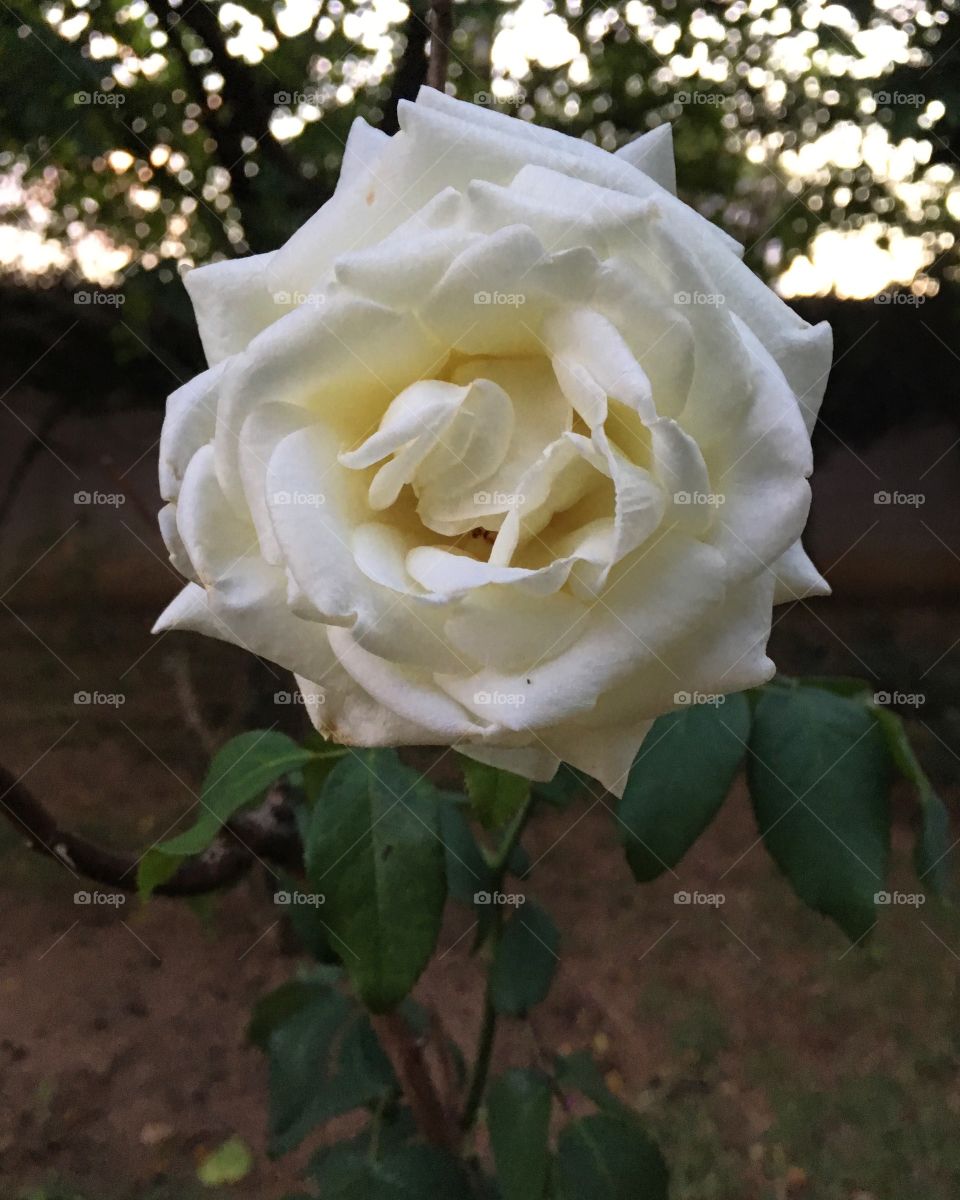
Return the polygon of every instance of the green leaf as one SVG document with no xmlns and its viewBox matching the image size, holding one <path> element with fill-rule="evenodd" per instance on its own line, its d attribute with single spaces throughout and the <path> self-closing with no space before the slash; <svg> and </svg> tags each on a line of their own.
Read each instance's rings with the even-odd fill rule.
<svg viewBox="0 0 960 1200">
<path fill-rule="evenodd" d="M 321 1187 L 324 1200 L 466 1200 L 472 1193 L 462 1165 L 453 1155 L 429 1145 L 411 1145 L 387 1149 L 378 1157 L 351 1147 L 325 1156 L 314 1172 Z"/>
<path fill-rule="evenodd" d="M 383 1111 L 377 1110 L 356 1136 L 318 1147 L 307 1164 L 307 1174 L 318 1183 L 323 1182 L 329 1186 L 343 1167 L 351 1171 L 356 1159 L 382 1157 L 406 1146 L 417 1138 L 418 1132 L 415 1120 L 407 1107 L 391 1106 Z"/>
<path fill-rule="evenodd" d="M 311 760 L 304 765 L 302 770 L 304 791 L 307 805 L 311 809 L 323 791 L 327 778 L 338 762 L 345 756 L 344 752 L 328 745 L 323 750 L 315 751 Z"/>
<path fill-rule="evenodd" d="M 817 688 L 835 693 L 842 696 L 861 699 L 872 698 L 874 691 L 874 686 L 868 681 L 856 677 L 838 676 L 805 676 L 788 682 L 809 688 Z"/>
<path fill-rule="evenodd" d="M 577 1091 L 589 1099 L 601 1109 L 622 1117 L 633 1115 L 631 1110 L 609 1090 L 603 1076 L 589 1052 L 585 1049 L 566 1055 L 557 1055 L 554 1066 L 556 1081 L 561 1088 Z"/>
<path fill-rule="evenodd" d="M 668 1200 L 668 1170 L 658 1147 L 637 1123 L 601 1112 L 572 1122 L 563 1129 L 559 1137 L 557 1151 L 559 1189 L 562 1200 Z"/>
<path fill-rule="evenodd" d="M 431 956 L 438 936 L 446 892 L 444 846 L 440 836 L 437 796 L 431 784 L 410 768 L 403 766 L 392 751 L 378 750 L 352 754 L 335 767 L 311 816 L 306 852 L 309 878 L 315 891 L 325 895 L 324 918 L 332 930 L 332 941 L 367 1008 L 380 1012 L 395 1006 L 410 990 Z"/>
<path fill-rule="evenodd" d="M 549 1079 L 540 1071 L 525 1069 L 513 1069 L 500 1076 L 492 1085 L 487 1100 L 487 1122 L 503 1200 L 541 1200 L 546 1185 L 550 1156 L 548 1141 L 551 1106 L 551 1094 Z"/>
<path fill-rule="evenodd" d="M 270 786 L 285 774 L 308 763 L 314 755 L 286 735 L 276 731 L 250 731 L 234 738 L 225 744 L 213 759 L 202 788 L 198 818 L 191 828 L 161 844 L 156 848 L 169 855 L 191 855 L 200 853 L 207 848 L 228 820 L 243 807 L 260 799 Z"/>
<path fill-rule="evenodd" d="M 365 1015 L 352 1006 L 339 991 L 319 983 L 310 985 L 312 994 L 268 1034 L 270 1089 L 270 1150 L 273 1155 L 288 1153 L 318 1124 L 363 1105 L 382 1100 L 396 1089 L 393 1073 Z"/>
<path fill-rule="evenodd" d="M 869 709 L 861 703 L 817 688 L 765 689 L 755 709 L 748 767 L 751 797 L 764 843 L 800 898 L 811 907 L 831 917 L 854 942 L 864 936 L 875 923 L 874 894 L 883 889 L 889 854 L 889 758 L 880 726 Z"/>
<path fill-rule="evenodd" d="M 628 861 L 638 883 L 653 880 L 679 862 L 719 811 L 743 757 L 750 727 L 750 706 L 744 694 L 732 694 L 721 704 L 696 704 L 658 719 L 642 744 L 617 809 Z"/>
<path fill-rule="evenodd" d="M 450 895 L 460 903 L 473 906 L 476 893 L 491 892 L 494 888 L 494 876 L 475 839 L 461 807 L 452 800 L 444 800 L 440 805 L 440 827 L 446 854 L 446 866 L 447 884 Z"/>
<path fill-rule="evenodd" d="M 253 1167 L 253 1157 L 247 1144 L 237 1135 L 226 1141 L 202 1161 L 197 1170 L 198 1179 L 205 1187 L 218 1186 L 239 1182 L 247 1176 Z"/>
<path fill-rule="evenodd" d="M 535 796 L 554 807 L 564 810 L 583 792 L 591 789 L 589 778 L 565 763 L 561 763 L 553 779 L 546 782 L 533 782 L 532 791 Z M 591 790 L 598 794 L 602 790 L 597 783 Z"/>
<path fill-rule="evenodd" d="M 177 871 L 183 861 L 183 856 L 169 855 L 156 846 L 147 851 L 140 860 L 137 872 L 137 885 L 139 898 L 144 902 L 149 899 L 155 889 L 168 881 Z"/>
<path fill-rule="evenodd" d="M 895 712 L 877 706 L 874 711 L 887 740 L 887 744 L 898 771 L 917 791 L 921 807 L 920 827 L 914 850 L 915 869 L 920 882 L 936 896 L 944 897 L 949 885 L 947 857 L 952 845 L 949 816 L 945 805 L 934 789 L 915 754 L 909 740 L 903 721 Z"/>
<path fill-rule="evenodd" d="M 499 1014 L 522 1015 L 545 998 L 549 990 L 558 960 L 559 934 L 550 917 L 537 904 L 527 903 L 518 908 L 508 923 L 497 946 L 490 974 L 491 993 L 494 1007 Z"/>
<path fill-rule="evenodd" d="M 519 812 L 528 798 L 530 791 L 530 781 L 514 774 L 462 756 L 461 760 L 469 798 L 474 813 L 484 828 L 489 830 L 501 828 Z"/>
<path fill-rule="evenodd" d="M 247 1039 L 262 1050 L 267 1052 L 270 1034 L 294 1014 L 327 992 L 340 973 L 336 968 L 322 967 L 315 968 L 314 977 L 307 979 L 290 979 L 275 989 L 261 997 L 255 1002 L 247 1029 Z"/>
</svg>

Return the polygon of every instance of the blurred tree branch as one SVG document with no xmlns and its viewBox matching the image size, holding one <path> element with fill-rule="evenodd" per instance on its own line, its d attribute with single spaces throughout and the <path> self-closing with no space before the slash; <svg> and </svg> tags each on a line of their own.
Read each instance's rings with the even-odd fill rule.
<svg viewBox="0 0 960 1200">
<path fill-rule="evenodd" d="M 202 854 L 185 861 L 173 877 L 155 889 L 158 894 L 186 896 L 202 894 L 228 886 L 243 876 L 260 857 L 292 869 L 302 865 L 301 845 L 289 811 L 276 794 L 271 793 L 261 805 L 230 822 L 219 839 Z M 101 847 L 81 836 L 63 829 L 42 802 L 8 769 L 0 764 L 0 804 L 11 823 L 24 834 L 30 848 L 94 882 L 126 891 L 136 890 L 139 855 L 119 852 Z"/>
<path fill-rule="evenodd" d="M 398 105 L 401 100 L 413 101 L 426 79 L 427 71 L 426 47 L 429 34 L 428 24 L 415 3 L 411 3 L 402 30 L 404 47 L 394 72 L 391 91 L 384 107 L 384 114 L 379 126 L 382 131 L 391 135 L 398 131 Z"/>
</svg>

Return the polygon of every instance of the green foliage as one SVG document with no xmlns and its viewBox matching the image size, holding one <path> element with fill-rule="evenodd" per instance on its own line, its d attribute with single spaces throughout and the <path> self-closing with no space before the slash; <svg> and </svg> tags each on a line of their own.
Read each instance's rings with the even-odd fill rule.
<svg viewBox="0 0 960 1200">
<path fill-rule="evenodd" d="M 202 853 L 222 830 L 226 823 L 242 809 L 261 799 L 267 789 L 283 777 L 321 755 L 300 746 L 286 735 L 276 731 L 255 730 L 243 733 L 227 742 L 216 754 L 209 769 L 198 800 L 201 810 L 193 825 L 182 833 L 153 847 L 141 861 L 138 871 L 138 887 L 141 897 L 146 899 L 155 888 L 170 878 L 185 857 Z M 321 752 L 337 758 L 342 756 L 342 750 Z"/>
<path fill-rule="evenodd" d="M 197 1170 L 197 1177 L 204 1186 L 213 1187 L 239 1182 L 249 1174 L 253 1166 L 253 1157 L 249 1147 L 239 1136 L 233 1136 L 223 1143 L 203 1160 Z"/>
<path fill-rule="evenodd" d="M 501 828 L 518 814 L 529 797 L 531 784 L 529 780 L 471 759 L 461 756 L 467 791 L 474 814 L 484 828 L 489 830 Z"/>
<path fill-rule="evenodd" d="M 267 1046 L 270 1083 L 270 1153 L 283 1154 L 296 1147 L 313 1128 L 335 1116 L 369 1104 L 382 1101 L 397 1089 L 392 1070 L 378 1043 L 366 1015 L 334 986 L 318 981 L 305 984 L 296 994 L 285 992 L 280 998 L 274 993 L 272 1013 L 261 1007 L 250 1034 Z"/>
<path fill-rule="evenodd" d="M 428 1145 L 409 1145 L 391 1149 L 378 1156 L 351 1150 L 329 1157 L 317 1173 L 324 1197 L 333 1200 L 465 1200 L 472 1194 L 464 1167 L 453 1155 Z"/>
<path fill-rule="evenodd" d="M 859 701 L 809 687 L 773 687 L 762 692 L 754 713 L 748 767 L 751 796 L 764 843 L 803 901 L 833 919 L 856 942 L 875 925 L 874 895 L 884 889 L 889 851 L 889 759 L 883 734 L 872 712 Z"/>
<path fill-rule="evenodd" d="M 921 805 L 918 834 L 914 852 L 915 869 L 920 882 L 936 896 L 944 896 L 948 889 L 949 879 L 947 856 L 953 845 L 948 814 L 945 805 L 933 788 L 909 742 L 903 722 L 894 712 L 876 707 L 875 712 L 885 735 L 894 763 L 901 774 L 916 790 Z"/>
<path fill-rule="evenodd" d="M 598 1108 L 615 1116 L 623 1117 L 630 1113 L 628 1107 L 610 1092 L 594 1060 L 588 1051 L 584 1050 L 565 1055 L 557 1055 L 554 1066 L 555 1074 L 558 1085 L 562 1088 L 579 1092 L 593 1102 Z"/>
<path fill-rule="evenodd" d="M 743 758 L 750 729 L 749 703 L 743 693 L 727 697 L 723 704 L 695 704 L 660 718 L 647 736 L 633 766 L 617 811 L 629 864 L 638 882 L 652 881 L 668 869 L 675 867 L 718 812 Z"/>
<path fill-rule="evenodd" d="M 114 353 L 143 354 L 137 338 L 154 333 L 161 308 L 187 340 L 190 313 L 177 276 L 184 265 L 276 248 L 332 194 L 351 121 L 390 122 L 395 92 L 411 94 L 424 76 L 423 4 L 380 11 L 382 36 L 356 38 L 357 19 L 369 17 L 370 5 L 324 6 L 295 27 L 285 18 L 286 6 L 256 2 L 245 6 L 261 30 L 252 54 L 235 41 L 238 18 L 225 3 L 139 5 L 10 0 L 0 32 L 6 68 L 0 77 L 0 117 L 6 136 L 0 168 L 23 180 L 25 194 L 8 208 L 11 219 L 29 222 L 36 197 L 50 208 L 43 233 L 68 245 L 85 233 L 98 232 L 132 256 L 118 282 L 128 302 L 109 335 Z M 879 220 L 913 232 L 956 232 L 955 212 L 942 201 L 949 183 L 930 176 L 922 155 L 909 180 L 892 182 L 883 175 L 880 153 L 853 163 L 826 161 L 801 173 L 785 157 L 833 130 L 880 125 L 896 145 L 912 139 L 930 143 L 930 164 L 954 166 L 960 142 L 960 80 L 950 55 L 956 17 L 955 0 L 933 0 L 920 14 L 874 0 L 850 0 L 825 21 L 821 4 L 808 0 L 761 14 L 748 5 L 726 5 L 706 30 L 704 5 L 694 0 L 638 8 L 625 0 L 587 14 L 575 0 L 562 0 L 556 8 L 581 50 L 571 63 L 544 68 L 534 58 L 513 86 L 504 110 L 613 150 L 646 129 L 673 123 L 681 193 L 746 246 L 750 265 L 768 274 L 785 265 L 824 225 L 850 230 Z M 466 102 L 491 93 L 490 49 L 511 8 L 488 0 L 467 0 L 455 6 L 456 50 L 451 57 L 448 88 Z M 904 40 L 893 59 L 866 59 L 866 43 L 877 28 Z M 179 338 L 147 339 L 177 355 Z M 69 280 L 80 283 L 76 260 Z M 936 269 L 953 268 L 951 254 Z M 918 203 L 914 184 L 928 195 Z"/>
<path fill-rule="evenodd" d="M 491 994 L 494 1007 L 498 1013 L 516 1016 L 523 1015 L 547 996 L 558 961 L 559 934 L 549 915 L 535 903 L 525 903 L 515 911 L 496 947 L 490 975 Z"/>
<path fill-rule="evenodd" d="M 292 779 L 288 796 L 304 838 L 305 868 L 279 875 L 285 915 L 315 965 L 260 1000 L 252 1015 L 248 1036 L 269 1058 L 269 1153 L 288 1154 L 324 1122 L 351 1113 L 363 1118 L 358 1133 L 314 1152 L 306 1172 L 323 1196 L 343 1200 L 667 1200 L 669 1175 L 661 1150 L 632 1108 L 610 1090 L 588 1051 L 555 1056 L 549 1074 L 538 1067 L 514 1066 L 487 1084 L 499 1016 L 524 1017 L 547 996 L 557 967 L 560 935 L 549 915 L 506 882 L 512 874 L 525 878 L 531 868 L 519 840 L 537 803 L 565 806 L 591 785 L 569 770 L 552 796 L 516 777 L 470 762 L 464 770 L 469 796 L 439 791 L 390 750 L 332 751 L 314 738 L 305 749 L 280 734 L 255 732 L 229 742 L 212 762 L 204 788 L 205 811 L 193 827 L 146 856 L 140 886 L 148 891 L 189 854 L 203 851 L 222 824 L 285 775 Z M 920 827 L 915 856 L 917 873 L 934 894 L 944 892 L 950 823 L 895 714 L 877 707 L 869 687 L 857 679 L 779 679 L 755 692 L 685 709 L 658 720 L 636 759 L 619 810 L 628 862 L 641 883 L 675 867 L 716 814 L 747 751 L 747 780 L 762 840 L 800 898 L 860 942 L 874 925 L 875 893 L 884 889 L 890 843 L 889 780 L 894 766 L 918 791 Z M 489 973 L 475 1061 L 469 1071 L 435 1018 L 409 994 L 434 951 L 448 894 L 474 912 L 474 945 L 489 950 Z M 210 1187 L 241 1179 L 252 1165 L 247 1148 L 233 1138 L 202 1162 L 198 1175 Z M 706 1069 L 725 1039 L 698 1016 L 692 1033 L 678 1024 L 673 1037 Z M 419 1069 L 448 1088 L 424 1122 L 424 1079 L 411 1089 L 410 1072 Z M 595 1109 L 552 1128 L 555 1096 L 564 1115 L 573 1108 L 568 1093 L 577 1093 Z M 399 1007 L 400 1019 L 382 1044 L 370 1015 Z M 489 1136 L 489 1157 L 475 1158 L 471 1130 L 482 1117 Z M 451 1136 L 434 1137 L 430 1122 L 452 1117 L 453 1095 L 459 1119 Z M 317 903 L 292 903 L 298 893 Z M 483 1172 L 492 1159 L 496 1180 Z"/>
<path fill-rule="evenodd" d="M 391 1008 L 406 996 L 426 964 L 436 944 L 446 893 L 444 847 L 439 830 L 438 796 L 431 784 L 412 769 L 402 765 L 392 751 L 378 750 L 353 753 L 332 770 L 311 815 L 306 851 L 309 878 L 315 891 L 325 896 L 324 919 L 329 925 L 333 941 L 364 1003 L 375 1012 Z"/>
<path fill-rule="evenodd" d="M 491 1087 L 487 1104 L 487 1122 L 503 1200 L 537 1200 L 543 1195 L 547 1180 L 550 1157 L 548 1141 L 551 1107 L 550 1081 L 542 1072 L 528 1069 L 513 1069 L 500 1076 Z"/>
<path fill-rule="evenodd" d="M 650 1200 L 666 1200 L 668 1193 L 668 1172 L 661 1153 L 653 1140 L 633 1121 L 601 1112 L 573 1121 L 562 1130 L 558 1140 L 558 1193 L 561 1200 Z"/>
<path fill-rule="evenodd" d="M 493 870 L 474 838 L 463 810 L 455 797 L 441 800 L 440 816 L 441 832 L 446 854 L 446 869 L 448 890 L 451 897 L 460 903 L 473 906 L 476 893 L 492 893 L 495 887 Z"/>
</svg>

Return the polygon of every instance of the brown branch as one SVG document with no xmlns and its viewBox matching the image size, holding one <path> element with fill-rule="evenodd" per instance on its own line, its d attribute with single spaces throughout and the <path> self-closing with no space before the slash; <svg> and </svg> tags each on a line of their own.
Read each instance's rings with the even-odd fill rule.
<svg viewBox="0 0 960 1200">
<path fill-rule="evenodd" d="M 269 797 L 262 806 L 228 825 L 225 832 L 237 834 L 234 839 L 220 838 L 202 854 L 186 860 L 172 877 L 156 889 L 158 894 L 186 896 L 202 894 L 228 886 L 243 876 L 253 864 L 256 854 L 294 868 L 301 863 L 300 845 L 292 821 L 279 813 L 276 797 Z M 59 862 L 73 873 L 107 886 L 127 891 L 135 890 L 139 857 L 101 847 L 81 836 L 61 828 L 56 819 L 33 793 L 7 769 L 0 764 L 0 808 L 15 827 L 23 833 L 30 848 Z"/>
<path fill-rule="evenodd" d="M 444 91 L 447 75 L 451 40 L 453 29 L 452 0 L 431 0 L 430 13 L 430 49 L 426 83 L 440 92 Z"/>
<path fill-rule="evenodd" d="M 455 1150 L 460 1139 L 456 1123 L 445 1109 L 433 1081 L 418 1039 L 403 1016 L 394 1011 L 370 1016 L 382 1048 L 389 1058 L 409 1104 L 418 1129 L 426 1141 L 444 1149 Z"/>
<path fill-rule="evenodd" d="M 411 3 L 403 28 L 404 48 L 394 71 L 391 90 L 379 127 L 384 132 L 391 135 L 398 131 L 398 107 L 401 100 L 415 101 L 419 88 L 426 82 L 427 66 L 426 47 L 429 33 L 428 26 L 418 11 L 415 3 Z"/>
</svg>

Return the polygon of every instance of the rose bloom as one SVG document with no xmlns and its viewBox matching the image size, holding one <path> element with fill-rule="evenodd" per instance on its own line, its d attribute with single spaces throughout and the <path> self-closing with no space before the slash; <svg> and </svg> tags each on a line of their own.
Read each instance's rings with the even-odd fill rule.
<svg viewBox="0 0 960 1200">
<path fill-rule="evenodd" d="M 738 244 L 676 198 L 670 129 L 663 125 L 615 153 L 423 88 L 415 104 L 401 103 L 400 132 L 391 138 L 355 121 L 334 196 L 276 252 L 206 265 L 185 276 L 210 368 L 170 396 L 160 449 L 161 527 L 174 565 L 189 581 L 155 626 L 198 631 L 244 647 L 295 672 L 313 721 L 322 733 L 351 746 L 452 745 L 476 759 L 543 781 L 565 760 L 618 793 L 652 720 L 692 696 L 736 691 L 764 682 L 775 670 L 765 652 L 775 602 L 828 590 L 799 543 L 809 507 L 810 433 L 830 365 L 831 332 L 806 324 L 740 262 Z"/>
</svg>

